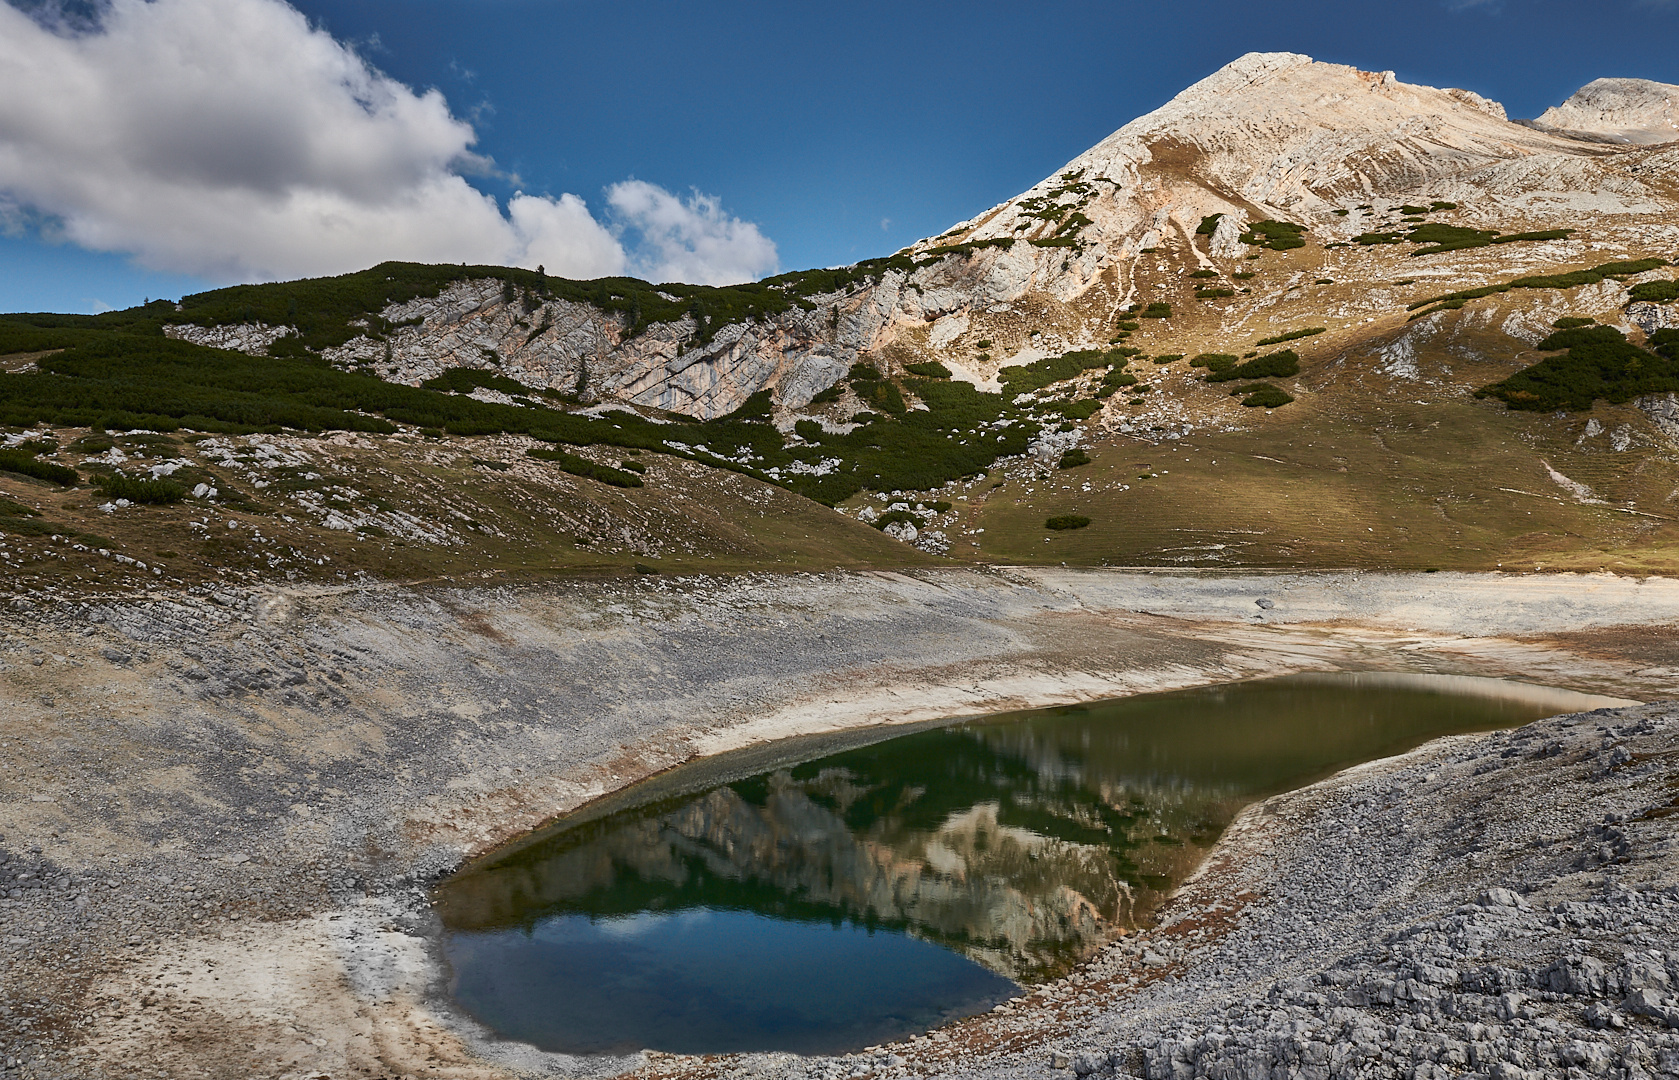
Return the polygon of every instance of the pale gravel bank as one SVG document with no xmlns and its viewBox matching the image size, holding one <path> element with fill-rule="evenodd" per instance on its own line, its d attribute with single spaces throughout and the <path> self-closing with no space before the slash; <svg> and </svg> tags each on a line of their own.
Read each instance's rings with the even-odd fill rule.
<svg viewBox="0 0 1679 1080">
<path fill-rule="evenodd" d="M 1679 582 L 1596 576 L 1311 574 L 1231 575 L 1007 569 L 889 575 L 671 579 L 506 589 L 359 589 L 88 598 L 44 596 L 0 600 L 0 944 L 0 1057 L 28 1077 L 572 1076 L 642 1067 L 686 1072 L 698 1062 L 574 1061 L 487 1039 L 447 1005 L 425 888 L 463 860 L 590 799 L 693 757 L 789 735 L 972 714 L 1305 670 L 1376 670 L 1491 675 L 1650 701 L 1679 693 Z M 1114 1042 L 1115 1026 L 1069 1041 L 1035 1005 L 1004 1017 L 1022 1025 L 1008 1054 L 921 1065 L 759 1059 L 727 1062 L 729 1070 L 844 1074 L 866 1067 L 983 1073 L 1048 1068 L 1050 1050 L 1129 1069 L 1142 1042 L 1202 1022 L 1167 995 L 1150 1005 L 1157 1027 Z M 1278 944 L 1254 947 L 1247 978 L 1273 979 L 1295 969 Z M 1077 992 L 1057 991 L 1107 1009 L 1133 1009 L 1099 988 Z M 1345 890 L 1330 889 L 1313 902 L 1333 908 Z"/>
</svg>

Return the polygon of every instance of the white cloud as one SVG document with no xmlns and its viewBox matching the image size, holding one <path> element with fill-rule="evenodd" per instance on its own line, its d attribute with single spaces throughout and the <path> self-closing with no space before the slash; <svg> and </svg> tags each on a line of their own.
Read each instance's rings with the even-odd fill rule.
<svg viewBox="0 0 1679 1080">
<path fill-rule="evenodd" d="M 775 270 L 778 256 L 775 244 L 752 224 L 723 213 L 716 198 L 694 191 L 686 201 L 655 185 L 632 179 L 608 188 L 608 203 L 618 224 L 639 233 L 641 244 L 633 269 L 649 281 L 721 285 L 753 280 Z"/>
<path fill-rule="evenodd" d="M 281 0 L 112 0 L 97 28 L 38 18 L 0 1 L 0 223 L 14 227 L 27 215 L 51 219 L 50 233 L 85 247 L 131 254 L 148 267 L 226 280 L 338 273 L 390 259 L 544 266 L 555 275 L 586 278 L 626 272 L 632 262 L 614 231 L 596 219 L 578 196 L 515 195 L 504 210 L 461 176 L 493 172 L 493 164 L 471 152 L 476 135 L 435 89 L 420 94 L 381 73 Z M 697 195 L 686 203 L 650 185 L 634 184 L 645 191 L 623 213 L 655 246 L 645 262 L 676 280 L 742 280 L 774 265 L 774 247 L 754 226 L 723 215 L 714 199 Z M 661 199 L 689 213 L 689 226 L 656 209 Z"/>
</svg>

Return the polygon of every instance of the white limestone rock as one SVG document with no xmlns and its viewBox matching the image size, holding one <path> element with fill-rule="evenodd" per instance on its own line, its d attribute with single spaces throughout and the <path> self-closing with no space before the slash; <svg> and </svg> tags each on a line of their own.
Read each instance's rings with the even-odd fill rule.
<svg viewBox="0 0 1679 1080">
<path fill-rule="evenodd" d="M 1602 78 L 1587 84 L 1560 105 L 1546 110 L 1535 122 L 1549 128 L 1595 136 L 1626 144 L 1655 144 L 1679 140 L 1679 86 L 1642 79 Z"/>
<path fill-rule="evenodd" d="M 294 332 L 295 328 L 287 326 L 271 326 L 257 322 L 206 327 L 190 324 L 166 325 L 163 329 L 164 336 L 207 347 L 245 352 L 252 355 L 265 355 L 268 346 L 282 337 Z"/>
</svg>

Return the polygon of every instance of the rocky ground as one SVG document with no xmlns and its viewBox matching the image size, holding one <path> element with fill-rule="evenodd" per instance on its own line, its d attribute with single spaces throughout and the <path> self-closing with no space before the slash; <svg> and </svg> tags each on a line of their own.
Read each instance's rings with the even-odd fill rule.
<svg viewBox="0 0 1679 1080">
<path fill-rule="evenodd" d="M 1158 575 L 1066 570 L 940 571 L 909 574 L 694 578 L 515 588 L 193 588 L 147 594 L 14 598 L 0 625 L 0 1058 L 15 1075 L 38 1077 L 493 1077 L 626 1071 L 983 1072 L 1049 1069 L 1056 1061 L 1132 1069 L 1180 1058 L 1215 1065 L 1207 1011 L 1221 999 L 1247 1009 L 1221 1019 L 1229 1048 L 1274 1017 L 1310 1034 L 1358 1015 L 1391 1026 L 1397 1013 L 1351 1003 L 1388 955 L 1368 952 L 1389 930 L 1443 919 L 1529 929 L 1498 992 L 1528 995 L 1472 1041 L 1532 1050 L 1524 1034 L 1557 1011 L 1537 973 L 1552 964 L 1550 903 L 1618 913 L 1640 866 L 1676 879 L 1657 847 L 1667 816 L 1593 832 L 1606 812 L 1628 817 L 1672 802 L 1671 735 L 1661 712 L 1551 724 L 1543 739 L 1502 736 L 1432 745 L 1398 764 L 1356 772 L 1249 814 L 1140 959 L 1124 950 L 1006 1010 L 910 1046 L 847 1060 L 564 1060 L 493 1040 L 450 1009 L 426 887 L 469 857 L 592 798 L 687 759 L 794 734 L 978 713 L 1302 670 L 1377 669 L 1502 676 L 1649 701 L 1675 695 L 1679 584 L 1601 575 Z M 1632 1006 L 1620 956 L 1604 953 L 1603 994 L 1616 1055 L 1632 1032 L 1648 1031 L 1649 1069 L 1661 1060 L 1651 1021 Z M 1456 962 L 1457 982 L 1428 982 L 1468 1011 L 1488 960 Z M 1490 887 L 1514 889 L 1528 905 L 1500 916 L 1455 912 Z M 1393 949 L 1461 948 L 1451 928 L 1393 941 Z M 1229 933 L 1195 937 L 1217 904 Z M 1470 812 L 1479 792 L 1522 795 Z M 1388 820 L 1415 830 L 1389 851 Z M 1455 1012 L 1426 1018 L 1456 1040 Z M 1599 767 L 1600 724 L 1617 729 Z M 1544 877 L 1583 857 L 1591 871 Z M 1614 922 L 1572 935 L 1596 942 Z M 1514 945 L 1483 940 L 1489 958 Z M 1379 1046 L 1404 1041 L 1375 1026 Z M 927 1048 L 961 1045 L 947 1060 Z"/>
</svg>

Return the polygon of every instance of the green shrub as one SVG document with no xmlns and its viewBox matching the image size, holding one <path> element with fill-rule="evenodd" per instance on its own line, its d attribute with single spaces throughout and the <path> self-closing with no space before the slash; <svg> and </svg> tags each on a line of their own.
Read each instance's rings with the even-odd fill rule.
<svg viewBox="0 0 1679 1080">
<path fill-rule="evenodd" d="M 1123 333 L 1128 333 L 1136 331 L 1140 328 L 1140 324 L 1136 321 L 1124 320 L 1120 320 L 1115 325 L 1116 330 Z"/>
<path fill-rule="evenodd" d="M 1495 238 L 1491 243 L 1498 244 L 1526 241 L 1540 241 L 1566 239 L 1576 230 L 1570 229 L 1554 229 L 1502 235 Z"/>
<path fill-rule="evenodd" d="M 1401 242 L 1401 237 L 1398 233 L 1390 232 L 1373 231 L 1360 234 L 1352 238 L 1354 243 L 1367 246 L 1386 244 L 1396 244 Z"/>
<path fill-rule="evenodd" d="M 848 373 L 847 379 L 878 380 L 882 377 L 879 369 L 873 365 L 865 362 L 858 362 L 853 364 Z"/>
<path fill-rule="evenodd" d="M 527 456 L 556 463 L 563 471 L 580 477 L 623 488 L 637 488 L 643 486 L 643 482 L 638 475 L 593 462 L 579 456 L 555 449 L 533 447 L 526 450 Z"/>
<path fill-rule="evenodd" d="M 47 481 L 72 488 L 79 482 L 80 476 L 74 469 L 40 460 L 31 452 L 13 448 L 0 450 L 0 471 L 10 472 Z"/>
<path fill-rule="evenodd" d="M 1141 318 L 1152 319 L 1166 319 L 1172 317 L 1172 312 L 1170 304 L 1166 302 L 1153 302 L 1144 307 L 1138 314 Z"/>
<path fill-rule="evenodd" d="M 1259 357 L 1228 368 L 1214 369 L 1208 364 L 1211 373 L 1206 377 L 1206 382 L 1215 383 L 1247 379 L 1257 379 L 1295 376 L 1299 371 L 1298 356 L 1291 350 L 1284 350 L 1264 357 Z"/>
<path fill-rule="evenodd" d="M 1125 362 L 1125 349 L 1087 349 L 1073 351 L 1054 357 L 1047 357 L 1025 365 L 1009 365 L 998 371 L 998 379 L 1011 395 L 1034 390 L 1076 377 L 1084 371 Z M 1140 350 L 1129 350 L 1132 356 Z"/>
<path fill-rule="evenodd" d="M 141 479 L 120 474 L 95 476 L 93 483 L 109 499 L 125 499 L 132 503 L 153 504 L 166 504 L 178 502 L 185 498 L 187 491 L 185 485 L 166 479 Z"/>
<path fill-rule="evenodd" d="M 1499 233 L 1495 230 L 1483 230 L 1440 223 L 1427 223 L 1413 227 L 1406 235 L 1406 239 L 1415 244 L 1433 245 L 1428 252 L 1455 250 L 1487 246 Z"/>
<path fill-rule="evenodd" d="M 1528 289 L 1566 289 L 1600 282 L 1606 278 L 1620 278 L 1669 265 L 1666 260 L 1659 258 L 1649 258 L 1641 260 L 1627 260 L 1604 263 L 1592 268 L 1559 274 L 1530 276 L 1516 279 L 1502 284 L 1485 286 L 1436 296 L 1409 304 L 1407 310 L 1413 311 L 1438 304 L 1445 309 L 1461 308 L 1465 302 L 1519 288 Z"/>
<path fill-rule="evenodd" d="M 1232 275 L 1233 279 L 1240 281 L 1244 281 L 1249 280 L 1257 276 L 1254 272 L 1239 272 Z"/>
<path fill-rule="evenodd" d="M 1184 354 L 1163 354 L 1153 357 L 1152 362 L 1158 365 L 1162 365 L 1169 364 L 1182 359 Z"/>
<path fill-rule="evenodd" d="M 919 363 L 911 363 L 904 365 L 906 372 L 915 375 L 928 378 L 950 378 L 953 374 L 949 368 L 937 361 Z"/>
<path fill-rule="evenodd" d="M 1208 368 L 1214 371 L 1228 370 L 1236 365 L 1237 357 L 1230 354 L 1204 353 L 1198 355 L 1190 360 L 1190 367 Z"/>
<path fill-rule="evenodd" d="M 1196 235 L 1209 236 L 1215 232 L 1219 221 L 1224 216 L 1222 212 L 1203 217 L 1196 231 Z"/>
<path fill-rule="evenodd" d="M 1261 407 L 1269 409 L 1280 407 L 1294 401 L 1294 397 L 1281 389 L 1269 383 L 1257 383 L 1241 387 L 1232 392 L 1231 396 L 1242 396 L 1241 405 L 1245 407 Z"/>
<path fill-rule="evenodd" d="M 951 510 L 953 504 L 944 500 L 932 500 L 934 501 L 918 502 L 916 507 L 935 513 L 940 514 L 945 513 Z"/>
<path fill-rule="evenodd" d="M 1244 244 L 1279 251 L 1305 247 L 1304 234 L 1309 231 L 1306 226 L 1287 222 L 1265 220 L 1253 224 L 1239 238 Z"/>
<path fill-rule="evenodd" d="M 926 257 L 940 258 L 950 255 L 970 255 L 977 251 L 993 247 L 1007 251 L 1016 241 L 1012 238 L 1004 237 L 956 244 L 937 246 L 922 253 Z"/>
<path fill-rule="evenodd" d="M 1083 448 L 1074 448 L 1065 452 L 1060 459 L 1057 468 L 1065 470 L 1088 464 L 1093 460 Z"/>
<path fill-rule="evenodd" d="M 821 424 L 812 420 L 802 419 L 795 422 L 794 427 L 794 433 L 800 438 L 808 442 L 819 442 L 824 434 L 824 429 Z"/>
<path fill-rule="evenodd" d="M 1567 350 L 1580 346 L 1611 344 L 1625 340 L 1621 332 L 1613 327 L 1589 323 L 1560 329 L 1534 345 L 1538 351 L 1556 351 Z"/>
<path fill-rule="evenodd" d="M 975 342 L 975 347 L 980 350 L 985 350 L 991 348 L 993 342 L 989 339 L 981 339 Z"/>
<path fill-rule="evenodd" d="M 1080 400 L 1058 403 L 1053 406 L 1054 411 L 1064 416 L 1069 420 L 1086 420 L 1100 410 L 1100 403 L 1093 399 L 1080 399 Z"/>
<path fill-rule="evenodd" d="M 1197 289 L 1193 296 L 1198 299 L 1216 299 L 1233 297 L 1236 293 L 1232 288 L 1209 288 Z"/>
<path fill-rule="evenodd" d="M 1562 317 L 1553 322 L 1553 328 L 1560 330 L 1566 330 L 1592 325 L 1596 322 L 1593 318 L 1578 317 Z"/>
<path fill-rule="evenodd" d="M 1091 524 L 1091 519 L 1087 516 L 1071 514 L 1048 517 L 1045 522 L 1045 528 L 1054 531 L 1064 531 L 1084 528 Z"/>
<path fill-rule="evenodd" d="M 1430 211 L 1430 207 L 1416 206 L 1407 204 L 1399 207 L 1398 212 L 1407 215 L 1421 215 L 1426 214 Z"/>
<path fill-rule="evenodd" d="M 1679 300 L 1679 280 L 1668 279 L 1643 283 L 1632 286 L 1629 292 L 1629 300 L 1636 301 L 1665 303 Z"/>
<path fill-rule="evenodd" d="M 638 474 L 644 474 L 647 470 L 647 466 L 643 463 L 638 461 L 625 459 L 620 462 L 619 468 L 628 471 Z"/>
<path fill-rule="evenodd" d="M 1200 279 L 1211 278 L 1215 278 L 1219 276 L 1218 271 L 1204 268 L 1195 271 L 1187 276 Z"/>
<path fill-rule="evenodd" d="M 1325 327 L 1301 329 L 1287 332 L 1283 334 L 1259 340 L 1256 344 L 1262 347 L 1290 342 L 1326 332 Z"/>
<path fill-rule="evenodd" d="M 1459 206 L 1454 202 L 1444 201 L 1433 201 L 1430 205 L 1430 210 L 1436 212 L 1454 210 Z"/>
<path fill-rule="evenodd" d="M 837 383 L 832 386 L 817 393 L 811 400 L 811 404 L 824 404 L 839 400 L 843 396 L 844 388 L 842 384 Z"/>
<path fill-rule="evenodd" d="M 1502 381 L 1477 390 L 1477 397 L 1497 397 L 1512 409 L 1531 411 L 1586 410 L 1599 398 L 1616 405 L 1649 394 L 1679 391 L 1679 335 L 1663 330 L 1650 338 L 1654 353 L 1633 346 L 1613 327 L 1593 325 L 1560 330 L 1537 345 L 1544 351 L 1567 350 L 1563 355 L 1549 357 Z"/>
<path fill-rule="evenodd" d="M 480 369 L 457 367 L 446 370 L 438 376 L 424 381 L 421 385 L 426 388 L 465 394 L 479 388 L 491 389 L 512 395 L 527 395 L 532 392 L 531 388 L 506 377 Z"/>
<path fill-rule="evenodd" d="M 901 392 L 896 384 L 888 381 L 876 381 L 854 379 L 851 387 L 864 404 L 875 410 L 897 416 L 903 415 L 907 407 Z"/>
<path fill-rule="evenodd" d="M 1424 223 L 1412 228 L 1405 238 L 1414 243 L 1431 245 L 1412 252 L 1412 256 L 1422 256 L 1452 251 L 1478 248 L 1496 244 L 1526 241 L 1538 241 L 1567 238 L 1573 230 L 1560 229 L 1500 235 L 1496 230 L 1481 230 L 1438 223 Z"/>
</svg>

